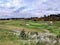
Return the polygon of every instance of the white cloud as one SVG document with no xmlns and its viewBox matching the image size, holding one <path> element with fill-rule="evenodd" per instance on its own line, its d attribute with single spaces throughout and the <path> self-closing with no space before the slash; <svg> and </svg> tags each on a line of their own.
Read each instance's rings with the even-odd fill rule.
<svg viewBox="0 0 60 45">
<path fill-rule="evenodd" d="M 27 17 L 29 16 L 42 16 L 44 14 L 60 13 L 60 0 L 8 0 L 4 3 L 4 1 L 3 2 L 0 0 L 0 13 L 1 13 L 1 10 L 4 10 L 2 12 L 6 12 L 4 13 L 5 14 L 9 15 L 11 13 L 11 15 L 13 15 L 14 16 L 15 15 L 15 16 L 18 16 L 19 14 L 20 16 L 23 16 L 23 15 L 28 15 Z M 20 12 L 17 12 L 18 15 L 16 15 L 13 13 L 13 11 L 20 10 Z M 4 7 L 3 9 L 2 7 Z M 23 7 L 25 7 L 24 9 Z M 22 15 L 20 15 L 21 13 Z M 22 7 L 22 8 L 21 8 Z M 22 9 L 22 10 L 21 10 Z M 13 14 L 12 14 L 13 13 Z M 41 14 L 41 15 L 40 15 Z"/>
</svg>

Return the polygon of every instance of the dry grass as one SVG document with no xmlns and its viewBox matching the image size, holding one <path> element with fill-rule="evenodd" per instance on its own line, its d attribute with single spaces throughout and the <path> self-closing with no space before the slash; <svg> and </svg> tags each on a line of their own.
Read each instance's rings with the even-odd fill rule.
<svg viewBox="0 0 60 45">
<path fill-rule="evenodd" d="M 53 30 L 53 34 L 54 33 L 58 34 L 60 30 L 60 26 L 59 28 L 58 24 L 56 24 L 56 23 L 51 26 L 47 25 L 44 25 L 44 22 L 35 22 L 27 21 L 27 22 L 20 20 L 22 21 L 18 20 L 19 21 L 15 20 L 16 21 L 12 20 L 7 20 L 9 21 L 6 20 L 2 20 L 4 21 L 0 21 L 0 37 L 4 37 L 0 39 L 1 41 L 0 40 L 0 45 L 23 45 L 24 40 L 17 39 L 17 37 L 13 37 L 16 38 L 14 40 L 10 40 L 11 36 L 10 39 L 8 35 L 10 35 L 9 32 L 11 30 L 20 30 L 24 29 L 25 31 L 34 32 L 47 32 L 52 31 Z M 29 23 L 30 25 L 31 26 L 27 26 L 24 24 Z M 12 37 L 14 36 L 13 34 Z M 45 28 L 45 26 L 46 26 L 46 27 Z M 1 31 L 2 30 L 4 31 Z M 54 30 L 55 30 L 55 31 L 54 32 Z M 4 40 L 1 40 L 2 39 Z M 51 29 L 52 29 L 52 30 L 51 30 Z"/>
</svg>

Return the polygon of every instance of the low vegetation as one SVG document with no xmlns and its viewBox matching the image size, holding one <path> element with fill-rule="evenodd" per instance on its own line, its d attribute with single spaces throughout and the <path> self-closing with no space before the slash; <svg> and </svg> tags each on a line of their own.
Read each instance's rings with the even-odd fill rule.
<svg viewBox="0 0 60 45">
<path fill-rule="evenodd" d="M 28 20 L 0 20 L 0 45 L 28 45 L 28 43 L 25 44 L 23 44 L 24 41 L 26 41 L 18 37 L 20 37 L 14 34 L 15 31 L 17 30 L 17 31 L 19 30 L 20 31 L 24 29 L 24 31 L 26 31 L 26 32 L 39 32 L 39 33 L 48 33 L 49 32 L 49 33 L 52 33 L 54 34 L 57 35 L 58 38 L 60 39 L 60 21 L 56 21 L 51 24 L 49 24 L 48 21 L 44 22 L 44 21 L 32 21 L 30 20 L 28 21 Z M 36 45 L 36 44 L 34 44 L 33 40 L 30 41 L 33 42 L 33 43 L 31 43 L 31 45 Z M 45 44 L 41 43 L 42 45 L 45 45 Z M 23 34 L 23 33 L 22 34 Z M 22 35 L 21 35 L 22 36 Z M 37 45 L 38 45 L 38 44 Z"/>
</svg>

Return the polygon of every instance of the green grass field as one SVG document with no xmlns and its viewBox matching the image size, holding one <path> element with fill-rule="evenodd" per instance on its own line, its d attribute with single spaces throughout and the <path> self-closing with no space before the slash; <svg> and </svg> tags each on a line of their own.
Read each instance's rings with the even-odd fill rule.
<svg viewBox="0 0 60 45">
<path fill-rule="evenodd" d="M 22 40 L 20 39 L 15 35 L 12 33 L 10 33 L 11 31 L 16 30 L 20 30 L 24 29 L 25 31 L 34 32 L 48 32 L 53 33 L 57 35 L 60 34 L 60 21 L 56 21 L 52 23 L 54 24 L 50 25 L 47 23 L 48 21 L 43 22 L 45 21 L 33 21 L 29 20 L 31 21 L 25 20 L 0 20 L 0 45 L 24 45 L 22 44 L 24 40 L 20 41 Z M 28 24 L 30 25 L 25 25 Z"/>
</svg>

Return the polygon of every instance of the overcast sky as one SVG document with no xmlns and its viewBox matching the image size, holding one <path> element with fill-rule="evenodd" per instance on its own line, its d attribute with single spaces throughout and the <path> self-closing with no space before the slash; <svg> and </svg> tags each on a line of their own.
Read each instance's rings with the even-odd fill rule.
<svg viewBox="0 0 60 45">
<path fill-rule="evenodd" d="M 60 0 L 0 0 L 0 18 L 4 18 L 9 17 L 7 18 L 12 17 L 40 17 L 44 15 L 44 14 L 48 15 L 49 14 L 56 14 L 60 13 Z"/>
</svg>

